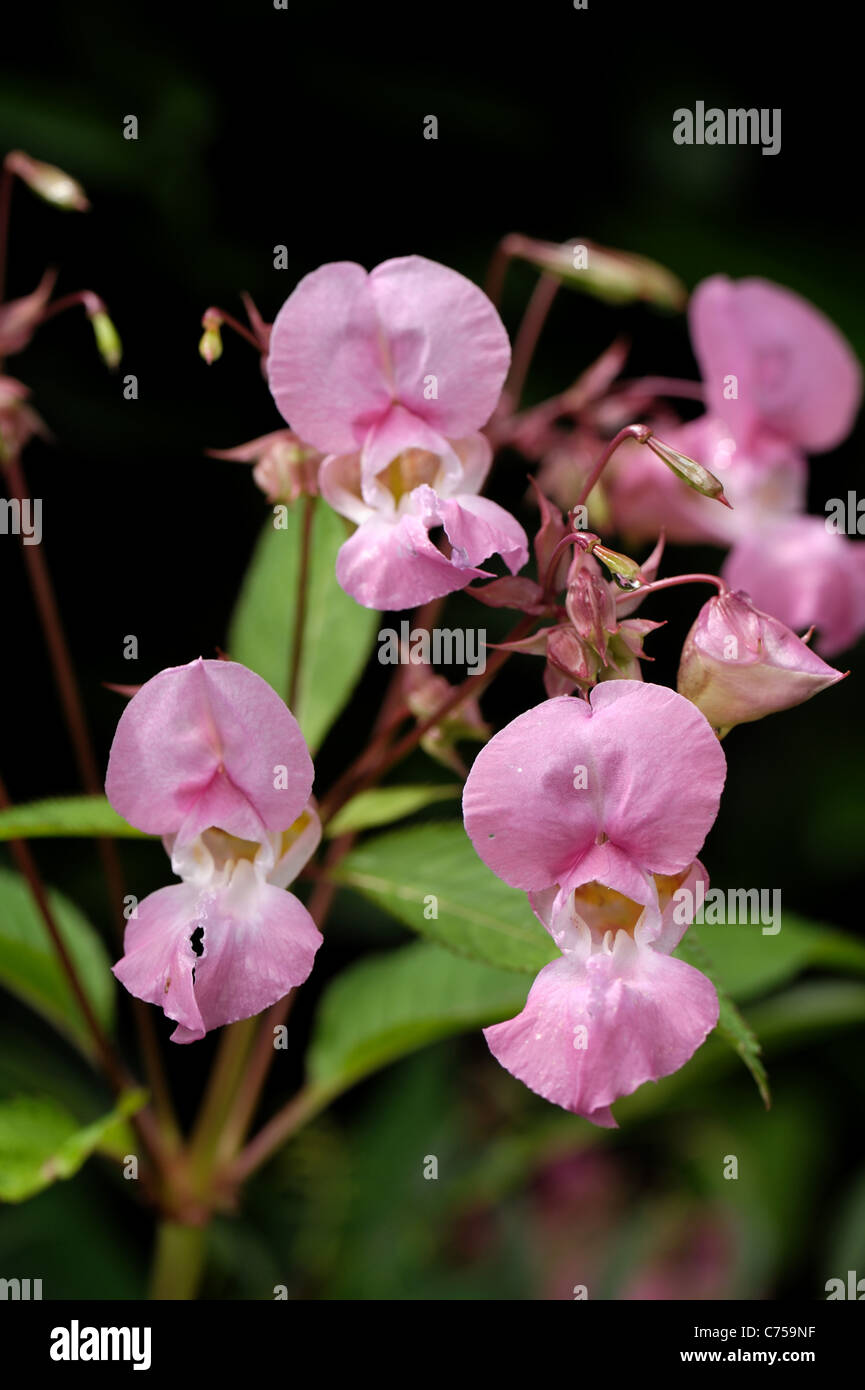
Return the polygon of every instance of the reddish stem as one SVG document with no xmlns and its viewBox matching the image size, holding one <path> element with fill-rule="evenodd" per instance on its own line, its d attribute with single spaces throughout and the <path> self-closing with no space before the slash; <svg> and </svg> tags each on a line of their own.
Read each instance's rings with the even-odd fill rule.
<svg viewBox="0 0 865 1390">
<path fill-rule="evenodd" d="M 644 596 L 650 593 L 690 583 L 707 583 L 715 586 L 718 590 L 719 594 L 723 595 L 729 592 L 729 587 L 723 579 L 719 576 L 706 573 L 693 573 L 662 579 L 636 589 L 624 591 L 616 595 L 616 603 Z"/>
<path fill-rule="evenodd" d="M 584 505 L 614 452 L 628 438 L 634 439 L 641 443 L 645 443 L 652 435 L 652 430 L 644 424 L 633 424 L 625 427 L 617 433 L 607 446 L 584 486 L 575 506 Z"/>
<path fill-rule="evenodd" d="M 562 284 L 554 275 L 542 274 L 536 284 L 520 323 L 515 339 L 511 366 L 506 388 L 514 410 L 518 407 L 530 366 L 544 325 L 555 298 Z"/>
</svg>

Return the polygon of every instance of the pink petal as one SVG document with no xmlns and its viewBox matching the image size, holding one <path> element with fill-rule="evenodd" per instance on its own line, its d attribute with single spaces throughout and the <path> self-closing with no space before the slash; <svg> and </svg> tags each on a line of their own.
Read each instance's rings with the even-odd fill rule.
<svg viewBox="0 0 865 1390">
<path fill-rule="evenodd" d="M 865 547 L 826 529 L 825 519 L 813 515 L 783 520 L 736 544 L 727 557 L 721 574 L 733 590 L 743 590 L 757 608 L 781 621 L 796 632 L 803 632 L 815 625 L 818 631 L 817 650 L 825 657 L 831 656 L 851 646 L 865 632 Z"/>
<path fill-rule="evenodd" d="M 227 888 L 204 892 L 187 883 L 158 890 L 138 904 L 138 917 L 128 922 L 124 955 L 114 968 L 115 977 L 135 996 L 162 1008 L 167 1016 L 178 1024 L 171 1040 L 179 1042 L 197 1041 L 210 1029 L 251 1016 L 270 1006 L 307 978 L 322 939 L 311 917 L 297 899 L 280 889 L 259 881 L 250 862 L 240 861 Z M 191 937 L 199 927 L 203 928 L 202 956 L 193 951 Z"/>
<path fill-rule="evenodd" d="M 350 453 L 359 448 L 371 425 L 387 411 L 394 395 L 392 382 L 388 376 L 382 351 L 381 329 L 366 270 L 351 261 L 326 264 L 302 279 L 283 305 L 273 325 L 267 368 L 270 387 L 282 416 L 304 440 L 327 453 Z"/>
<path fill-rule="evenodd" d="M 595 687 L 590 702 L 569 697 L 554 698 L 519 716 L 481 749 L 467 780 L 463 801 L 466 828 L 478 853 L 502 880 L 527 891 L 584 881 L 580 862 L 586 858 L 585 872 L 603 874 L 608 885 L 638 899 L 637 885 L 648 873 L 677 874 L 694 859 L 716 815 L 725 774 L 725 757 L 707 721 L 690 703 L 668 688 L 624 679 Z"/>
<path fill-rule="evenodd" d="M 361 266 L 349 262 L 329 263 L 304 278 L 283 306 L 273 326 L 268 363 L 270 388 L 285 419 L 305 441 L 330 454 L 352 453 L 394 404 L 399 404 L 439 434 L 460 437 L 485 424 L 497 402 L 511 358 L 507 336 L 496 311 L 482 291 L 458 273 L 421 257 L 412 256 L 386 261 L 368 275 Z"/>
<path fill-rule="evenodd" d="M 692 294 L 689 312 L 692 338 L 706 386 L 708 409 L 728 422 L 739 445 L 746 446 L 759 429 L 766 429 L 809 452 L 821 452 L 835 447 L 849 434 L 862 397 L 862 370 L 846 339 L 818 309 L 789 289 L 755 277 L 734 282 L 719 274 L 701 283 Z M 738 400 L 724 399 L 725 378 L 732 373 L 738 380 Z"/>
<path fill-rule="evenodd" d="M 369 486 L 402 453 L 410 449 L 421 449 L 439 457 L 444 474 L 458 480 L 462 476 L 460 460 L 447 440 L 423 420 L 400 405 L 394 405 L 368 432 L 361 454 L 361 473 L 363 493 L 366 500 L 375 506 L 378 496 L 377 491 Z"/>
<path fill-rule="evenodd" d="M 718 1002 L 712 982 L 687 964 L 657 952 L 650 946 L 637 946 L 627 933 L 619 931 L 612 951 L 597 951 L 584 961 L 566 955 L 543 968 L 534 983 L 523 1012 L 514 1019 L 483 1030 L 493 1055 L 512 1074 L 544 1098 L 607 1128 L 616 1125 L 608 1107 L 646 1082 L 671 1074 L 689 1059 L 718 1021 Z M 583 1027 L 586 1031 L 586 1047 L 578 1047 Z"/>
<path fill-rule="evenodd" d="M 528 542 L 523 528 L 504 508 L 487 498 L 464 494 L 451 498 L 439 500 L 437 510 L 453 549 L 453 561 L 461 565 L 477 565 L 494 554 L 499 554 L 512 574 L 523 568 L 528 561 Z"/>
<path fill-rule="evenodd" d="M 323 939 L 307 909 L 291 894 L 269 884 L 261 885 L 255 881 L 253 867 L 243 860 L 236 867 L 229 888 L 209 907 L 204 921 L 203 956 L 195 961 L 195 998 L 200 1010 L 204 1032 L 257 1014 L 285 996 L 292 989 L 306 980 L 312 969 L 315 955 Z M 192 1042 L 204 1033 L 179 1027 L 171 1037 L 174 1042 Z"/>
<path fill-rule="evenodd" d="M 427 528 L 431 523 L 415 512 L 407 512 L 394 522 L 372 517 L 361 524 L 355 533 L 339 550 L 336 565 L 336 577 L 342 588 L 364 606 L 382 611 L 409 608 L 461 589 L 477 578 L 491 578 L 490 572 L 474 568 L 460 568 L 444 556 L 429 538 Z"/>
<path fill-rule="evenodd" d="M 454 270 L 419 256 L 409 256 L 386 261 L 372 271 L 369 278 L 373 297 L 387 345 L 397 400 L 441 434 L 457 438 L 480 428 L 488 420 L 497 404 L 511 360 L 507 334 L 494 306 L 480 288 Z M 431 397 L 430 377 L 434 380 L 435 396 Z"/>
<path fill-rule="evenodd" d="M 299 727 L 282 700 L 262 678 L 236 662 L 199 659 L 185 666 L 166 669 L 146 683 L 133 697 L 121 716 L 111 749 L 105 788 L 113 807 L 132 824 L 149 834 L 176 835 L 183 843 L 213 825 L 244 839 L 256 840 L 292 824 L 304 808 L 311 790 L 314 769 Z"/>
<path fill-rule="evenodd" d="M 137 918 L 130 919 L 125 932 L 123 957 L 113 968 L 113 973 L 129 992 L 139 999 L 162 1008 L 166 1016 L 197 1037 L 203 1036 L 204 1028 L 193 985 L 193 973 L 198 959 L 191 946 L 191 937 L 198 924 L 199 893 L 190 884 L 176 884 L 153 892 L 137 905 Z"/>
</svg>

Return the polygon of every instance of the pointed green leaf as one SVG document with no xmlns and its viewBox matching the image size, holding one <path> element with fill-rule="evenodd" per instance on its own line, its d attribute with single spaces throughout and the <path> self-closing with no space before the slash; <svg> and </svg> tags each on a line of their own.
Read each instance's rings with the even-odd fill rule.
<svg viewBox="0 0 865 1390">
<path fill-rule="evenodd" d="M 92 1054 L 92 1040 L 42 918 L 22 877 L 10 870 L 0 869 L 0 983 L 49 1020 L 88 1055 Z M 115 989 L 108 955 L 96 931 L 75 906 L 58 891 L 49 891 L 49 903 L 82 985 L 103 1028 L 110 1032 L 113 1021 Z"/>
<path fill-rule="evenodd" d="M 148 838 L 118 815 L 104 796 L 93 795 L 48 799 L 11 807 L 0 811 L 0 840 L 39 838 L 44 837 L 103 837 Z"/>
<path fill-rule="evenodd" d="M 349 832 L 355 832 L 391 823 L 403 819 L 432 804 L 459 797 L 463 791 L 460 784 L 432 784 L 428 785 L 404 785 L 382 788 L 374 788 L 357 794 L 329 821 L 325 829 L 325 835 L 330 838 Z"/>
<path fill-rule="evenodd" d="M 716 1030 L 740 1056 L 755 1081 L 766 1108 L 770 1108 L 771 1100 L 767 1074 L 761 1059 L 761 1047 L 753 1031 L 719 981 L 719 977 L 705 949 L 692 931 L 684 936 L 674 954 L 706 975 L 716 987 L 719 1003 L 719 1018 Z"/>
<path fill-rule="evenodd" d="M 865 975 L 865 944 L 835 928 L 812 922 L 784 910 L 778 931 L 773 930 L 776 924 L 766 923 L 768 931 L 759 923 L 698 923 L 690 930 L 704 947 L 725 990 L 739 1002 L 755 998 L 789 981 L 806 969 L 819 968 L 847 974 Z"/>
<path fill-rule="evenodd" d="M 126 1093 L 113 1111 L 82 1129 L 72 1114 L 56 1101 L 44 1096 L 22 1096 L 0 1101 L 0 1201 L 19 1202 L 33 1196 L 57 1180 L 72 1177 L 91 1154 L 105 1146 L 115 1156 L 119 1127 L 147 1101 L 146 1091 L 137 1090 Z"/>
<path fill-rule="evenodd" d="M 419 943 L 364 960 L 339 975 L 326 992 L 319 1007 L 308 1057 L 309 1079 L 315 1086 L 344 1088 L 369 1073 L 414 1050 L 443 1037 L 484 1026 L 517 1015 L 524 1005 L 530 982 L 511 971 L 502 970 L 459 957 L 430 943 Z"/>
<path fill-rule="evenodd" d="M 332 873 L 335 880 L 357 890 L 413 930 L 458 953 L 500 968 L 534 974 L 560 953 L 532 912 L 525 894 L 502 883 L 480 860 L 460 823 L 432 823 L 395 831 L 370 840 L 350 852 Z"/>
</svg>

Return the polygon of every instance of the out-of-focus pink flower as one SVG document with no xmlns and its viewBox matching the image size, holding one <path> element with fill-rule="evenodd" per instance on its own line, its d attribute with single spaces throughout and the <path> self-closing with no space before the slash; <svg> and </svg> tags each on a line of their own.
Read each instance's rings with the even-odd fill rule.
<svg viewBox="0 0 865 1390">
<path fill-rule="evenodd" d="M 28 345 L 42 318 L 44 310 L 50 299 L 56 279 L 56 271 L 47 270 L 36 289 L 28 295 L 0 305 L 0 358 L 20 351 Z"/>
<path fill-rule="evenodd" d="M 170 1039 L 181 1044 L 199 1040 L 207 1031 L 259 1013 L 308 978 L 322 938 L 309 913 L 298 899 L 284 890 L 317 847 L 321 823 L 310 805 L 290 829 L 253 843 L 212 828 L 185 845 L 166 840 L 174 871 L 183 883 L 156 890 L 140 903 L 126 927 L 123 956 L 112 972 L 134 996 L 160 1007 L 177 1026 Z"/>
<path fill-rule="evenodd" d="M 851 646 L 865 630 L 865 547 L 827 529 L 824 517 L 800 516 L 765 525 L 760 531 L 738 542 L 727 557 L 721 573 L 732 589 L 745 591 L 756 607 L 797 631 L 817 628 L 816 646 L 823 656 L 831 656 Z"/>
<path fill-rule="evenodd" d="M 172 1040 L 191 1043 L 210 1029 L 255 1014 L 282 997 L 309 974 L 321 938 L 306 908 L 283 890 L 314 851 L 320 838 L 320 823 L 310 797 L 314 769 L 297 723 L 277 694 L 261 678 L 236 662 L 200 660 L 161 672 L 133 695 L 120 720 L 110 754 L 106 791 L 115 809 L 139 829 L 162 836 L 181 884 L 160 889 L 139 904 L 126 929 L 123 955 L 113 972 L 133 995 L 159 1006 L 178 1026 Z"/>
<path fill-rule="evenodd" d="M 293 431 L 286 429 L 272 432 L 229 450 L 207 450 L 211 457 L 253 464 L 253 479 L 269 502 L 293 502 L 301 495 L 317 495 L 317 475 L 322 456 L 318 451 L 304 444 Z"/>
<path fill-rule="evenodd" d="M 503 881 L 528 891 L 534 909 L 563 954 L 540 972 L 519 1017 L 484 1031 L 492 1052 L 509 1071 L 544 1097 L 607 1128 L 615 1124 L 609 1107 L 619 1097 L 682 1066 L 717 1021 L 717 998 L 707 978 L 670 955 L 688 925 L 674 906 L 674 890 L 684 886 L 691 893 L 706 873 L 695 857 L 716 814 L 725 773 L 724 753 L 704 717 L 680 696 L 662 687 L 621 680 L 595 688 L 588 702 L 562 696 L 520 715 L 480 752 L 467 781 L 463 801 L 466 828 L 479 855 Z"/>
<path fill-rule="evenodd" d="M 718 507 L 715 501 L 686 487 L 645 448 L 626 441 L 610 464 L 606 495 L 616 528 L 634 542 L 655 537 L 663 531 L 670 540 L 681 543 L 704 543 L 727 546 L 779 516 L 798 513 L 804 508 L 807 480 L 807 461 L 801 452 L 784 442 L 765 439 L 758 457 L 739 449 L 727 426 L 717 417 L 705 415 L 666 432 L 665 437 L 678 450 L 701 463 L 722 482 L 730 507 Z"/>
<path fill-rule="evenodd" d="M 689 314 L 691 336 L 705 386 L 708 413 L 723 420 L 742 451 L 760 453 L 767 443 L 785 442 L 811 454 L 833 449 L 849 434 L 861 400 L 863 373 L 846 339 L 816 307 L 789 289 L 757 277 L 735 282 L 720 274 L 700 282 L 690 299 Z"/>
<path fill-rule="evenodd" d="M 725 593 L 714 596 L 703 606 L 683 646 L 676 688 L 697 706 L 716 730 L 723 734 L 739 723 L 757 721 L 766 715 L 796 706 L 843 678 L 845 674 L 830 667 L 782 622 L 756 609 L 744 593 Z"/>
<path fill-rule="evenodd" d="M 105 789 L 114 808 L 133 825 L 150 835 L 175 836 L 180 848 L 212 826 L 241 839 L 263 841 L 270 833 L 283 831 L 297 819 L 311 795 L 313 766 L 297 722 L 280 698 L 263 679 L 237 662 L 199 659 L 187 665 L 166 669 L 145 683 L 124 709 L 111 747 Z"/>
<path fill-rule="evenodd" d="M 26 403 L 30 393 L 29 388 L 13 378 L 0 376 L 0 462 L 18 455 L 32 437 L 37 435 L 49 439 L 50 433 L 39 415 Z"/>
<path fill-rule="evenodd" d="M 478 496 L 491 462 L 490 444 L 479 432 L 498 400 L 510 360 L 508 338 L 494 307 L 480 289 L 454 271 L 418 256 L 386 261 L 370 273 L 349 262 L 327 264 L 303 279 L 281 309 L 273 326 L 267 367 L 271 390 L 284 417 L 303 439 L 326 454 L 319 481 L 325 499 L 359 528 L 340 550 L 337 565 L 337 581 L 362 605 L 378 609 L 410 607 L 454 591 L 488 573 L 476 567 L 494 553 L 500 553 L 512 574 L 527 562 L 527 542 L 522 528 L 501 506 Z M 441 527 L 450 549 L 447 555 L 430 540 L 429 531 Z"/>
</svg>

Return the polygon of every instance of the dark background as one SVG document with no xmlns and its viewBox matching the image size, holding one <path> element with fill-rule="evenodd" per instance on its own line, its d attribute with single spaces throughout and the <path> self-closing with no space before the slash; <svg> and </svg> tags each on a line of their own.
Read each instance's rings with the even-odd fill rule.
<svg viewBox="0 0 865 1390">
<path fill-rule="evenodd" d="M 865 358 L 857 185 L 861 161 L 860 82 L 845 7 L 760 5 L 624 4 L 595 0 L 579 13 L 568 0 L 522 5 L 421 4 L 274 8 L 269 1 L 172 7 L 106 4 L 40 6 L 5 20 L 0 70 L 0 150 L 20 147 L 81 179 L 94 206 L 85 217 L 51 210 L 17 184 L 13 199 L 8 294 L 28 293 L 48 264 L 60 266 L 59 294 L 87 286 L 105 298 L 124 342 L 124 363 L 114 376 L 103 368 L 80 310 L 53 320 L 5 370 L 26 382 L 57 442 L 33 442 L 24 459 L 33 495 L 44 498 L 44 552 L 53 574 L 102 761 L 122 704 L 101 681 L 136 683 L 225 643 L 228 614 L 265 511 L 246 468 L 204 457 L 205 447 L 230 447 L 281 425 L 250 348 L 226 331 L 224 358 L 208 370 L 197 355 L 201 311 L 214 302 L 241 316 L 238 292 L 247 288 L 270 320 L 299 277 L 327 259 L 356 259 L 369 267 L 390 256 L 420 252 L 482 281 L 494 244 L 510 230 L 558 241 L 577 235 L 658 258 L 692 286 L 708 273 L 761 274 L 796 288 L 829 313 Z M 861 654 L 838 659 L 854 676 L 813 703 L 735 733 L 728 743 L 729 787 L 706 853 L 717 883 L 780 885 L 787 903 L 801 913 L 861 931 L 862 794 Z M 16 546 L 0 542 L 3 625 L 3 774 L 16 800 L 75 791 L 78 785 Z M 563 292 L 543 338 L 529 392 L 536 399 L 566 385 L 622 329 L 633 336 L 629 374 L 696 375 L 684 320 L 642 308 L 614 310 Z M 782 108 L 782 150 L 773 158 L 754 147 L 681 148 L 672 142 L 672 111 L 696 104 Z M 317 761 L 320 793 L 356 748 L 357 717 L 373 717 L 382 678 L 376 669 Z M 811 510 L 857 486 L 862 426 L 842 448 L 813 462 Z M 57 844 L 43 850 L 46 870 L 100 913 L 89 847 Z M 671 681 L 681 639 L 696 610 L 693 591 L 675 592 L 663 608 L 671 623 L 653 639 L 657 680 Z M 484 706 L 497 725 L 540 697 L 539 667 L 524 659 Z M 534 276 L 519 267 L 510 274 L 502 314 L 513 333 Z M 500 496 L 519 507 L 526 465 L 504 459 Z M 175 1063 L 192 1097 L 209 1054 L 205 1046 Z M 851 1058 L 826 1080 L 843 1112 Z M 148 848 L 139 872 L 156 888 L 165 876 Z M 123 401 L 122 377 L 138 376 L 139 400 Z M 123 661 L 125 635 L 139 637 L 139 662 Z M 273 269 L 274 245 L 288 245 L 289 270 Z M 125 115 L 138 116 L 139 140 L 122 139 Z M 438 116 L 439 140 L 423 139 L 425 115 Z M 682 556 L 681 568 L 713 562 L 712 554 Z M 348 927 L 336 922 L 346 953 L 354 954 Z"/>
</svg>

